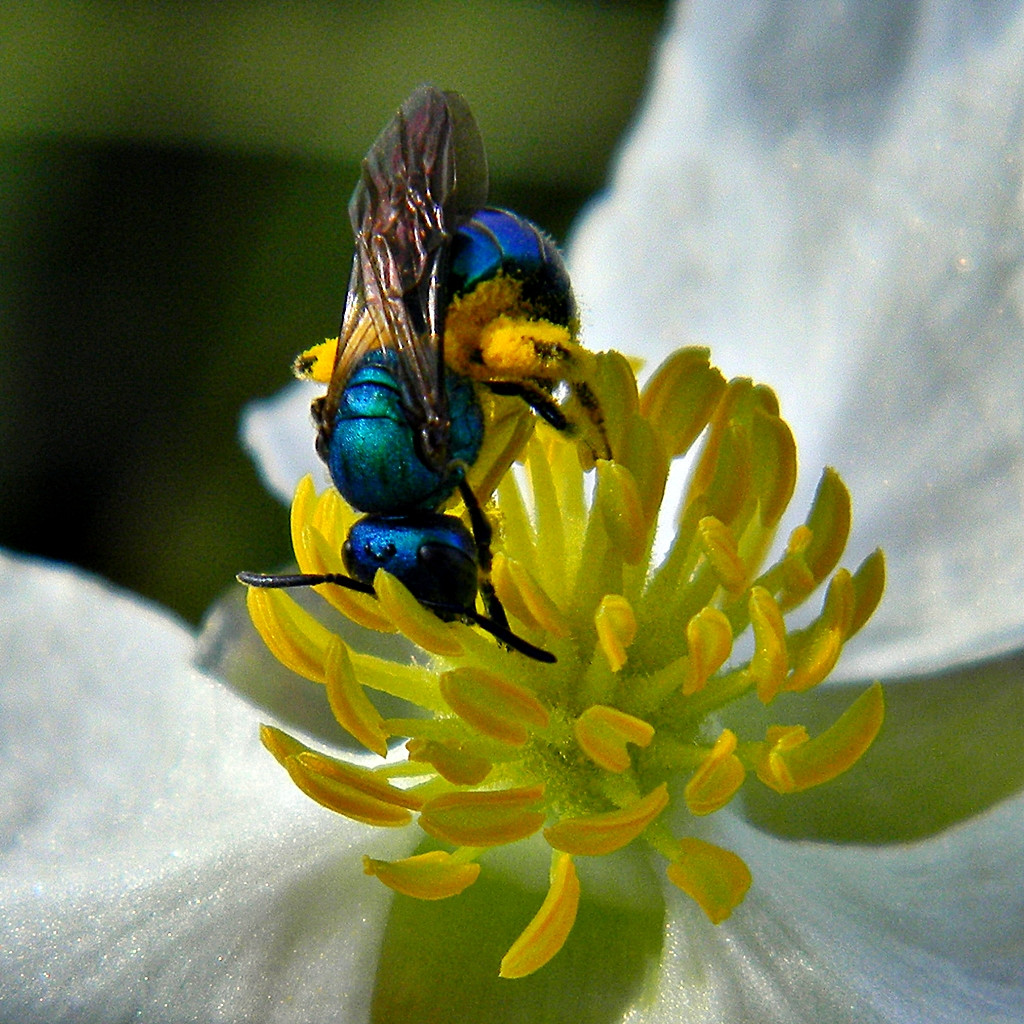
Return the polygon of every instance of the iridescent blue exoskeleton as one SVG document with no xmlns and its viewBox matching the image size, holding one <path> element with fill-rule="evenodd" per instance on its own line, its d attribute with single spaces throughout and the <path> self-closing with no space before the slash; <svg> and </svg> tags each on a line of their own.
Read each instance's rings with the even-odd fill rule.
<svg viewBox="0 0 1024 1024">
<path fill-rule="evenodd" d="M 327 393 L 313 403 L 318 450 L 338 491 L 352 507 L 366 514 L 351 528 L 342 556 L 350 577 L 338 574 L 274 576 L 242 572 L 238 579 L 257 587 L 287 587 L 333 583 L 372 595 L 374 575 L 380 568 L 396 576 L 423 605 L 444 619 L 462 619 L 480 625 L 507 646 L 543 662 L 555 658 L 513 633 L 490 582 L 491 528 L 465 477 L 483 443 L 484 421 L 476 389 L 478 382 L 501 394 L 520 396 L 553 425 L 564 430 L 569 424 L 553 394 L 561 373 L 504 376 L 468 347 L 462 361 L 477 368 L 473 379 L 445 364 L 445 323 L 449 306 L 499 280 L 521 318 L 513 323 L 575 325 L 576 309 L 564 264 L 553 243 L 529 221 L 510 212 L 486 207 L 487 165 L 478 129 L 462 96 L 427 86 L 416 90 L 370 148 L 348 209 L 356 242 L 347 298 Z M 569 346 L 530 338 L 537 367 L 570 360 Z M 457 489 L 466 507 L 471 530 L 458 518 L 438 511 Z M 581 384 L 585 406 L 596 408 Z M 501 301 L 491 299 L 496 320 Z M 475 608 L 479 595 L 486 614 Z"/>
</svg>

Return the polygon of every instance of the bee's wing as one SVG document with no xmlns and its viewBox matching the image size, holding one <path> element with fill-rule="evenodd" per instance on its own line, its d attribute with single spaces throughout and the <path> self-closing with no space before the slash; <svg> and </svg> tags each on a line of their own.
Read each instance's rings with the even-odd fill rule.
<svg viewBox="0 0 1024 1024">
<path fill-rule="evenodd" d="M 425 85 L 412 94 L 374 143 L 362 164 L 362 174 L 349 205 L 356 249 L 333 375 L 322 415 L 331 422 L 348 378 L 359 360 L 373 348 L 392 350 L 403 404 L 424 461 L 440 468 L 446 462 L 449 424 L 444 380 L 443 337 L 450 241 L 456 225 L 486 202 L 487 179 L 486 162 L 478 129 L 462 97 Z"/>
</svg>

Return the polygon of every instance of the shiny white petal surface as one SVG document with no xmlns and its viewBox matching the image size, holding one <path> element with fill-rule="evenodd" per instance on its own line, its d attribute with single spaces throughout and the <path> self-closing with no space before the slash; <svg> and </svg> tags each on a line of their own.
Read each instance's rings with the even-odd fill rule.
<svg viewBox="0 0 1024 1024">
<path fill-rule="evenodd" d="M 386 890 L 361 874 L 360 852 L 396 857 L 400 836 L 363 829 L 311 804 L 258 743 L 256 711 L 213 680 L 189 668 L 193 638 L 173 619 L 90 578 L 41 563 L 2 555 L 0 561 L 0 903 L 4 925 L 0 949 L 0 1019 L 13 1022 L 114 1021 L 313 1021 L 365 1019 L 389 900 Z"/>
<path fill-rule="evenodd" d="M 721 1024 L 894 1024 L 1015 1024 L 1024 1018 L 1024 896 L 1019 871 L 1007 871 L 1007 864 L 1024 864 L 1024 798 L 1018 797 L 963 825 L 916 844 L 879 848 L 786 842 L 766 836 L 726 812 L 716 819 L 713 839 L 742 854 L 755 878 L 745 902 L 719 928 L 709 927 L 701 912 L 685 896 L 668 888 L 669 925 L 658 995 L 652 1006 L 640 1007 L 625 1020 L 646 1024 Z"/>
<path fill-rule="evenodd" d="M 749 375 L 775 386 L 800 443 L 803 477 L 793 507 L 803 514 L 822 464 L 835 464 L 853 491 L 855 516 L 849 558 L 857 561 L 879 543 L 886 548 L 890 574 L 888 597 L 839 667 L 842 675 L 896 675 L 999 653 L 1024 640 L 1024 250 L 1021 166 L 1024 153 L 1024 16 L 1018 3 L 966 5 L 954 0 L 899 4 L 696 0 L 679 6 L 658 56 L 651 94 L 619 160 L 610 189 L 584 216 L 571 250 L 573 278 L 583 309 L 586 343 L 644 354 L 653 364 L 681 343 L 706 343 L 727 374 Z"/>
</svg>

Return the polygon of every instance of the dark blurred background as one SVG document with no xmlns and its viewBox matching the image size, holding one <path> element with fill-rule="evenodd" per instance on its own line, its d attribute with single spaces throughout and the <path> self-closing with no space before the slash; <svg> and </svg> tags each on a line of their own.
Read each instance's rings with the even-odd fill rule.
<svg viewBox="0 0 1024 1024">
<path fill-rule="evenodd" d="M 274 568 L 290 560 L 286 510 L 265 492 L 236 437 L 243 404 L 285 385 L 293 354 L 337 330 L 352 249 L 345 207 L 366 148 L 406 95 L 424 80 L 465 93 L 480 125 L 491 158 L 491 200 L 532 217 L 561 239 L 581 205 L 604 182 L 613 150 L 641 95 L 665 4 L 586 0 L 435 2 L 65 3 L 8 4 L 0 24 L 0 545 L 82 565 L 163 603 L 194 622 L 240 568 Z"/>
</svg>

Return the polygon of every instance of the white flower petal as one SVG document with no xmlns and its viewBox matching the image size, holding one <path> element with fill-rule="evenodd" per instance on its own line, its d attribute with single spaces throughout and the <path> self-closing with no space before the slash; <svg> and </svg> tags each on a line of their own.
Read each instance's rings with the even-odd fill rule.
<svg viewBox="0 0 1024 1024">
<path fill-rule="evenodd" d="M 314 432 L 310 418 L 310 402 L 324 391 L 323 386 L 296 380 L 271 397 L 249 403 L 243 412 L 240 433 L 243 446 L 252 457 L 267 489 L 286 504 L 291 502 L 297 482 L 308 473 L 319 483 L 326 477 L 324 466 L 316 454 L 313 442 Z"/>
<path fill-rule="evenodd" d="M 1024 110 L 1024 15 L 1016 2 L 967 7 L 953 0 L 908 4 L 697 2 L 680 6 L 660 52 L 652 94 L 621 156 L 612 187 L 581 222 L 572 251 L 573 280 L 583 307 L 587 344 L 643 352 L 654 363 L 680 343 L 710 343 L 714 360 L 730 374 L 751 375 L 776 387 L 798 438 L 804 472 L 794 505 L 803 514 L 821 464 L 835 464 L 852 488 L 856 519 L 849 557 L 857 561 L 879 542 L 888 551 L 888 597 L 841 667 L 843 675 L 909 673 L 999 653 L 1024 640 L 1024 418 L 1020 397 L 1024 390 L 1024 231 L 1021 178 Z"/>
<path fill-rule="evenodd" d="M 299 1021 L 366 1018 L 389 897 L 386 889 L 361 875 L 360 852 L 402 856 L 404 837 L 347 823 L 308 801 L 258 743 L 256 712 L 221 685 L 190 668 L 192 637 L 172 618 L 78 573 L 0 555 L 0 842 L 4 941 L 0 955 L 0 1020 L 26 1022 L 127 1020 L 166 1021 Z"/>
<path fill-rule="evenodd" d="M 917 844 L 880 848 L 789 842 L 768 837 L 725 812 L 718 814 L 714 839 L 744 856 L 755 879 L 744 903 L 716 929 L 682 893 L 668 891 L 669 929 L 662 965 L 663 979 L 653 1006 L 641 1006 L 625 1020 L 651 1024 L 753 1022 L 760 1024 L 964 1024 L 1010 1024 L 1024 1019 L 1024 893 L 1018 872 L 1006 868 L 1024 861 L 1024 797 L 1017 797 L 964 825 Z"/>
</svg>

